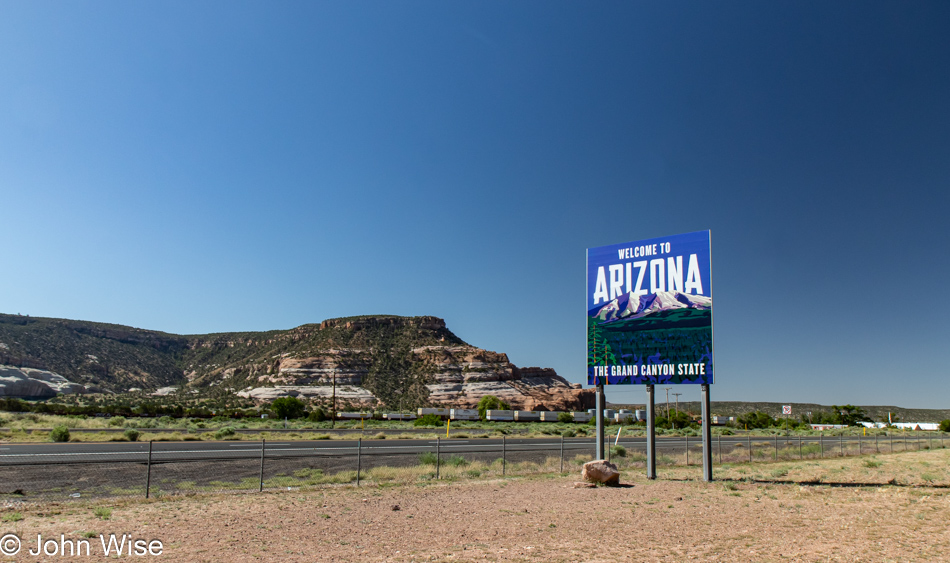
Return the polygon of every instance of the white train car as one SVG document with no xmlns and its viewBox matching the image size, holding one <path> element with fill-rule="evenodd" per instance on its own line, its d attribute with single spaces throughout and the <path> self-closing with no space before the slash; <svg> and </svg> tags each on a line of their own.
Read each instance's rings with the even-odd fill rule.
<svg viewBox="0 0 950 563">
<path fill-rule="evenodd" d="M 337 419 L 346 420 L 369 420 L 373 418 L 372 413 L 364 412 L 337 412 Z"/>
<path fill-rule="evenodd" d="M 474 421 L 479 420 L 479 413 L 477 409 L 450 409 L 450 420 L 463 420 Z"/>
<path fill-rule="evenodd" d="M 567 414 L 563 411 L 541 411 L 540 414 L 540 420 L 543 422 L 558 422 L 560 414 Z"/>
<path fill-rule="evenodd" d="M 439 416 L 443 418 L 448 418 L 450 415 L 450 408 L 417 408 L 417 415 L 420 417 L 427 415 L 433 414 Z"/>
<path fill-rule="evenodd" d="M 593 414 L 589 412 L 572 411 L 571 414 L 574 422 L 586 423 L 586 422 L 590 421 L 593 416 Z"/>
<path fill-rule="evenodd" d="M 514 411 L 514 420 L 523 422 L 526 421 L 541 421 L 541 413 L 532 411 L 520 411 Z"/>
<path fill-rule="evenodd" d="M 417 418 L 417 415 L 409 413 L 384 413 L 383 418 L 387 420 L 413 420 Z"/>
<path fill-rule="evenodd" d="M 486 420 L 495 421 L 514 421 L 514 410 L 486 410 Z"/>
</svg>

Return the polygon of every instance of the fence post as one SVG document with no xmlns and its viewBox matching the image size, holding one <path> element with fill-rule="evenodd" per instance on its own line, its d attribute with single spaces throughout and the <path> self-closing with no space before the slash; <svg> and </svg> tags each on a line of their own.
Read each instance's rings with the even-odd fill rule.
<svg viewBox="0 0 950 563">
<path fill-rule="evenodd" d="M 803 452 L 802 441 L 802 437 L 800 434 L 798 438 L 800 450 L 800 460 L 803 460 Z"/>
<path fill-rule="evenodd" d="M 749 459 L 750 464 L 753 460 L 752 447 L 751 434 L 750 434 L 748 435 L 747 436 L 748 443 Z"/>
<path fill-rule="evenodd" d="M 720 465 L 722 465 L 722 457 L 721 438 L 721 434 L 720 434 L 718 435 L 717 436 L 717 445 L 719 461 Z"/>
<path fill-rule="evenodd" d="M 361 461 L 361 438 L 362 437 L 358 438 L 357 464 L 356 481 L 356 486 L 360 486 Z"/>
<path fill-rule="evenodd" d="M 893 435 L 889 430 L 888 435 L 889 439 L 890 453 L 893 453 Z"/>
<path fill-rule="evenodd" d="M 879 435 L 877 434 L 875 434 L 875 449 L 876 453 L 880 453 L 879 446 Z"/>
<path fill-rule="evenodd" d="M 435 478 L 440 479 L 440 437 L 437 437 L 436 449 L 437 451 L 437 460 L 436 467 L 437 473 Z"/>
<path fill-rule="evenodd" d="M 689 466 L 689 434 L 685 435 L 685 451 L 686 465 Z"/>
<path fill-rule="evenodd" d="M 839 452 L 841 457 L 844 457 L 843 448 L 843 431 L 839 436 Z"/>
<path fill-rule="evenodd" d="M 561 435 L 560 448 L 560 472 L 563 473 L 564 457 L 564 437 L 565 436 Z"/>
<path fill-rule="evenodd" d="M 503 457 L 502 455 L 503 463 L 503 476 L 507 475 L 506 474 L 506 436 L 503 435 L 503 445 L 502 443 L 503 449 Z"/>
<path fill-rule="evenodd" d="M 774 453 L 773 460 L 777 462 L 778 442 L 778 436 L 777 433 L 774 437 Z"/>
<path fill-rule="evenodd" d="M 820 458 L 823 458 L 823 431 L 820 431 Z"/>
<path fill-rule="evenodd" d="M 261 451 L 260 466 L 260 485 L 259 492 L 263 492 L 264 467 L 265 447 L 266 439 L 262 439 Z"/>
<path fill-rule="evenodd" d="M 147 500 L 149 498 L 150 490 L 150 470 L 152 455 L 152 448 L 153 442 L 151 439 L 149 442 L 148 458 L 147 465 L 146 496 L 145 494 Z"/>
</svg>

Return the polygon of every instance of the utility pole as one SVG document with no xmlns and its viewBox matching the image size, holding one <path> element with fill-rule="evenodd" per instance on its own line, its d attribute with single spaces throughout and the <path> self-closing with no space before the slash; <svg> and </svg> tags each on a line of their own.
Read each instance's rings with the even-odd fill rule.
<svg viewBox="0 0 950 563">
<path fill-rule="evenodd" d="M 336 380 L 336 371 L 337 370 L 333 369 L 332 374 L 332 397 L 331 428 L 335 428 L 336 408 Z"/>
<path fill-rule="evenodd" d="M 670 410 L 669 393 L 670 389 L 673 389 L 671 387 L 668 387 L 664 388 L 666 391 L 667 416 L 668 417 L 666 417 L 669 422 L 670 416 Z"/>
<path fill-rule="evenodd" d="M 678 397 L 683 394 L 681 393 L 673 393 L 675 400 L 676 409 L 677 413 L 679 413 L 678 402 Z M 675 430 L 675 425 L 673 427 Z"/>
</svg>

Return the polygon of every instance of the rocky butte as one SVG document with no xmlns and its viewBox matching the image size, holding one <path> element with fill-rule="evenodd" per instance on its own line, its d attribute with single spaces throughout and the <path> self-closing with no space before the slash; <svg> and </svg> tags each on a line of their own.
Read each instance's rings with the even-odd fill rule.
<svg viewBox="0 0 950 563">
<path fill-rule="evenodd" d="M 434 317 L 369 316 L 332 319 L 287 330 L 182 336 L 109 324 L 0 314 L 0 395 L 45 398 L 57 393 L 122 393 L 141 390 L 154 394 L 225 392 L 261 402 L 292 395 L 316 404 L 329 402 L 335 385 L 338 404 L 362 408 L 406 409 L 429 404 L 471 409 L 484 395 L 493 395 L 522 410 L 572 410 L 593 407 L 594 393 L 568 381 L 549 368 L 514 366 L 504 353 L 489 351 L 467 344 L 446 328 L 444 320 Z"/>
</svg>

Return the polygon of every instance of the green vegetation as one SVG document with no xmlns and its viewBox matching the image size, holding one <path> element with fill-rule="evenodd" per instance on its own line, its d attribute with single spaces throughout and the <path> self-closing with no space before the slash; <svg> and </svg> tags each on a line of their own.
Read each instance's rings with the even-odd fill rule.
<svg viewBox="0 0 950 563">
<path fill-rule="evenodd" d="M 610 449 L 610 453 L 612 457 L 626 457 L 627 451 L 625 447 L 620 445 L 614 445 L 609 448 Z"/>
<path fill-rule="evenodd" d="M 137 441 L 140 436 L 140 431 L 130 428 L 125 430 L 123 434 L 125 438 L 132 442 Z"/>
<path fill-rule="evenodd" d="M 70 433 L 68 428 L 63 425 L 54 427 L 51 431 L 50 436 L 50 440 L 54 442 L 68 442 L 70 438 Z"/>
<path fill-rule="evenodd" d="M 217 430 L 214 435 L 215 439 L 220 440 L 227 439 L 235 436 L 236 432 L 231 426 L 226 426 Z"/>
<path fill-rule="evenodd" d="M 432 452 L 423 452 L 418 456 L 420 465 L 436 465 L 438 459 L 436 454 Z"/>
<path fill-rule="evenodd" d="M 485 395 L 478 402 L 477 407 L 480 419 L 486 420 L 486 410 L 510 410 L 511 406 L 507 403 L 492 395 Z"/>
<path fill-rule="evenodd" d="M 294 397 L 281 397 L 272 402 L 270 408 L 278 419 L 295 419 L 303 417 L 305 411 L 306 405 L 303 401 Z"/>
<path fill-rule="evenodd" d="M 11 523 L 20 521 L 24 519 L 23 515 L 19 512 L 11 512 L 13 513 L 4 514 L 0 517 L 0 521 L 7 523 Z"/>
<path fill-rule="evenodd" d="M 111 517 L 112 509 L 105 507 L 96 507 L 94 510 L 94 515 L 98 518 L 102 520 L 109 520 Z"/>
<path fill-rule="evenodd" d="M 574 423 L 573 416 L 568 412 L 562 412 L 558 414 L 558 422 L 563 423 Z"/>
<path fill-rule="evenodd" d="M 445 460 L 446 465 L 457 467 L 468 465 L 470 463 L 465 458 L 460 455 L 453 455 Z"/>
<path fill-rule="evenodd" d="M 945 419 L 940 422 L 939 429 L 942 432 L 950 432 L 950 419 Z"/>
<path fill-rule="evenodd" d="M 427 414 L 416 419 L 413 424 L 416 427 L 437 427 L 442 425 L 442 420 L 440 416 L 435 414 Z"/>
</svg>

